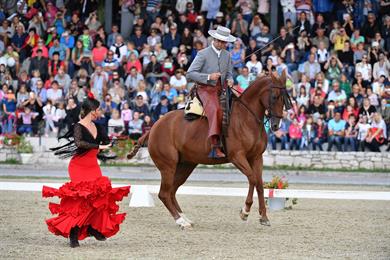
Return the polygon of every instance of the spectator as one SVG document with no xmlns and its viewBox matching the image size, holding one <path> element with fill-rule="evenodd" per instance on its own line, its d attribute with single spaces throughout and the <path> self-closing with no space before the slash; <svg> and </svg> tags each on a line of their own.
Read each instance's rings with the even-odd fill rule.
<svg viewBox="0 0 390 260">
<path fill-rule="evenodd" d="M 379 113 L 374 113 L 373 119 L 371 124 L 371 128 L 368 131 L 368 133 L 365 140 L 366 147 L 367 147 L 373 152 L 380 152 L 380 146 L 384 144 L 384 143 L 387 138 L 387 132 L 386 125 L 384 121 Z"/>
<path fill-rule="evenodd" d="M 328 126 L 328 151 L 332 151 L 333 144 L 337 144 L 336 145 L 338 151 L 342 151 L 342 146 L 341 146 L 344 140 L 346 122 L 345 121 L 341 119 L 341 115 L 340 112 L 335 112 L 334 117 L 334 118 L 329 121 Z"/>
<path fill-rule="evenodd" d="M 150 116 L 146 115 L 148 116 L 145 116 L 144 121 L 142 125 L 142 134 L 144 134 L 150 131 L 153 125 L 153 122 Z"/>
<path fill-rule="evenodd" d="M 39 49 L 37 51 L 37 56 L 31 59 L 31 63 L 29 69 L 29 74 L 32 75 L 32 72 L 36 70 L 38 70 L 40 74 L 41 79 L 44 81 L 48 78 L 48 59 L 43 57 L 42 55 L 42 51 L 43 50 Z"/>
<path fill-rule="evenodd" d="M 289 127 L 289 131 L 288 131 L 290 139 L 290 150 L 294 150 L 294 146 L 295 148 L 295 150 L 299 150 L 301 143 L 302 135 L 302 131 L 297 119 L 298 118 L 294 118 L 291 125 Z"/>
<path fill-rule="evenodd" d="M 312 84 L 313 83 L 314 83 L 316 75 L 321 71 L 321 68 L 318 62 L 315 61 L 315 55 L 310 53 L 308 61 L 306 61 L 303 65 L 303 72 Z"/>
<path fill-rule="evenodd" d="M 118 137 L 122 135 L 125 131 L 125 128 L 123 120 L 121 119 L 119 111 L 116 109 L 115 108 L 112 112 L 112 115 L 108 122 L 108 135 L 111 137 Z"/>
<path fill-rule="evenodd" d="M 345 126 L 344 148 L 344 152 L 346 152 L 350 149 L 348 149 L 349 145 L 351 146 L 351 151 L 356 151 L 358 150 L 357 143 L 357 127 L 355 115 L 351 114 L 350 114 L 348 118 L 348 120 Z"/>
<path fill-rule="evenodd" d="M 134 118 L 135 111 L 136 113 L 137 111 L 139 119 L 140 117 L 142 120 L 145 116 L 150 114 L 149 111 L 148 105 L 144 103 L 143 97 L 142 95 L 138 95 L 135 100 L 134 105 L 132 108 L 133 112 L 134 112 L 133 117 Z"/>
<path fill-rule="evenodd" d="M 376 108 L 370 104 L 370 99 L 366 97 L 366 98 L 363 99 L 363 103 L 359 111 L 359 116 L 362 115 L 363 115 L 367 116 L 369 124 L 370 122 L 371 124 L 372 117 L 375 112 L 376 112 Z"/>
<path fill-rule="evenodd" d="M 368 132 L 371 127 L 372 126 L 368 123 L 368 119 L 366 115 L 363 115 L 359 117 L 359 120 L 357 124 L 357 129 L 358 133 L 357 138 L 358 146 L 358 150 L 363 151 L 365 151 L 365 142 Z"/>
<path fill-rule="evenodd" d="M 344 90 L 340 89 L 340 85 L 338 80 L 333 80 L 332 84 L 332 88 L 333 90 L 329 93 L 328 97 L 328 101 L 334 101 L 335 105 L 335 111 L 342 112 L 346 103 L 346 98 L 347 98 L 345 93 Z"/>
<path fill-rule="evenodd" d="M 168 98 L 165 96 L 161 96 L 160 102 L 156 107 L 153 113 L 153 121 L 155 122 L 160 118 L 173 109 L 170 103 L 169 102 Z"/>
<path fill-rule="evenodd" d="M 142 130 L 143 120 L 140 119 L 140 115 L 139 112 L 134 112 L 133 118 L 129 123 L 129 135 L 131 139 L 137 141 L 142 135 Z"/>
<path fill-rule="evenodd" d="M 107 72 L 109 76 L 112 76 L 113 72 L 117 70 L 119 68 L 120 64 L 118 60 L 114 58 L 114 52 L 110 50 L 109 52 L 108 50 L 107 58 L 103 61 L 102 66 L 105 72 Z"/>
<path fill-rule="evenodd" d="M 187 87 L 187 81 L 183 74 L 182 70 L 176 70 L 175 72 L 175 76 L 172 76 L 169 83 L 171 87 L 172 87 L 178 91 L 182 89 Z"/>
<path fill-rule="evenodd" d="M 316 150 L 317 146 L 320 151 L 324 151 L 323 150 L 322 144 L 326 142 L 328 133 L 327 132 L 327 127 L 323 122 L 322 118 L 317 118 L 316 123 L 314 126 L 315 134 L 313 141 L 312 139 L 313 150 Z"/>
<path fill-rule="evenodd" d="M 55 127 L 54 124 L 56 113 L 56 107 L 53 105 L 51 100 L 49 100 L 45 106 L 43 108 L 44 115 L 43 119 L 45 120 L 45 137 L 48 137 L 50 132 L 53 131 L 53 133 L 57 133 L 58 132 L 58 128 Z"/>
<path fill-rule="evenodd" d="M 269 138 L 272 146 L 272 149 L 276 150 L 276 144 L 277 140 L 280 140 L 281 142 L 281 149 L 283 150 L 287 150 L 289 147 L 288 137 L 288 133 L 291 122 L 287 117 L 288 115 L 286 111 L 283 112 L 283 117 L 281 121 L 281 125 L 279 129 L 276 131 L 271 133 Z"/>
<path fill-rule="evenodd" d="M 356 73 L 361 73 L 363 80 L 367 81 L 371 81 L 372 74 L 372 70 L 371 63 L 370 65 L 367 61 L 368 59 L 367 55 L 363 55 L 362 60 L 362 61 L 356 64 Z"/>
<path fill-rule="evenodd" d="M 177 25 L 171 25 L 170 28 L 170 33 L 164 36 L 162 46 L 163 44 L 163 48 L 170 54 L 171 54 L 174 47 L 178 48 L 181 40 L 181 38 L 179 34 L 177 34 Z"/>
<path fill-rule="evenodd" d="M 316 136 L 316 134 L 313 122 L 313 118 L 310 116 L 309 116 L 304 124 L 302 128 L 302 138 L 300 146 L 300 150 L 307 149 L 309 149 L 310 146 L 313 146 L 313 142 Z"/>
<path fill-rule="evenodd" d="M 383 76 L 386 78 L 389 78 L 390 70 L 390 63 L 384 53 L 380 53 L 382 54 L 379 54 L 379 61 L 374 64 L 373 71 L 373 77 L 375 81 L 379 80 L 380 77 Z"/>
<path fill-rule="evenodd" d="M 20 118 L 22 119 L 22 123 L 20 127 L 19 125 L 18 132 L 20 134 L 26 134 L 27 136 L 31 136 L 33 132 L 32 121 L 37 117 L 38 113 L 34 112 L 32 112 L 30 107 L 25 107 L 24 110 L 24 112 L 20 112 L 18 115 L 19 120 Z"/>
<path fill-rule="evenodd" d="M 17 104 L 16 99 L 13 90 L 8 88 L 6 96 L 2 102 L 3 104 L 3 109 L 2 128 L 4 133 L 12 133 L 14 129 L 16 121 L 16 110 Z"/>
</svg>

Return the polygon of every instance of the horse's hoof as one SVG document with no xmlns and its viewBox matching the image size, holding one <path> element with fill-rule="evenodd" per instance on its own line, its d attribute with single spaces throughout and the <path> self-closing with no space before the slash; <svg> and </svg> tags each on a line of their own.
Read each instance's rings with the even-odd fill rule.
<svg viewBox="0 0 390 260">
<path fill-rule="evenodd" d="M 175 221 L 178 226 L 183 230 L 187 230 L 192 229 L 193 225 L 186 220 L 182 217 L 181 217 Z"/>
<path fill-rule="evenodd" d="M 194 222 L 187 217 L 184 213 L 179 213 L 180 216 L 186 221 L 190 224 L 192 225 L 190 226 L 194 226 Z"/>
<path fill-rule="evenodd" d="M 264 218 L 260 218 L 259 221 L 261 225 L 267 226 L 271 226 L 270 221 L 269 222 L 268 218 L 262 219 Z"/>
<path fill-rule="evenodd" d="M 249 214 L 249 212 L 246 212 L 244 208 L 241 208 L 240 211 L 239 216 L 240 214 L 240 218 L 244 221 L 247 221 Z"/>
</svg>

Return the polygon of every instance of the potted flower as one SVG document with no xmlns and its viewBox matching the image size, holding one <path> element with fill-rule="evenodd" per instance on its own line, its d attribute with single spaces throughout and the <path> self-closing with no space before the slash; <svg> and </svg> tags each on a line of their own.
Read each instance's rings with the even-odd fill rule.
<svg viewBox="0 0 390 260">
<path fill-rule="evenodd" d="M 269 189 L 286 189 L 288 186 L 288 182 L 285 177 L 274 176 L 270 182 L 268 183 L 264 183 L 264 188 Z M 289 198 L 268 198 L 268 200 L 267 200 L 270 211 L 274 211 L 283 209 L 285 208 L 285 204 L 288 199 Z M 295 204 L 296 200 L 292 200 L 293 204 Z"/>
<path fill-rule="evenodd" d="M 16 147 L 17 152 L 20 154 L 22 164 L 24 164 L 28 163 L 31 158 L 33 154 L 33 147 L 30 142 L 25 139 L 25 137 L 21 136 L 19 140 L 19 142 Z"/>
</svg>

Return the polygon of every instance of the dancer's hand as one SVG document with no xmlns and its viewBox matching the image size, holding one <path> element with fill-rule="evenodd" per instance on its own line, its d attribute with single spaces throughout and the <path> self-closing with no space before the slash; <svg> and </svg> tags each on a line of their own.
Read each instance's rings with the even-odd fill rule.
<svg viewBox="0 0 390 260">
<path fill-rule="evenodd" d="M 112 147 L 112 146 L 111 142 L 110 144 L 104 145 L 99 145 L 99 149 L 102 150 L 106 150 Z"/>
</svg>

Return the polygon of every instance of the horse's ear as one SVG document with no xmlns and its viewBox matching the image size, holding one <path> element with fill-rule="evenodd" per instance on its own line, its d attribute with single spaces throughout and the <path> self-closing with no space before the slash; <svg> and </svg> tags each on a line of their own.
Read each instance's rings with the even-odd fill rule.
<svg viewBox="0 0 390 260">
<path fill-rule="evenodd" d="M 285 69 L 282 71 L 282 75 L 280 76 L 280 80 L 283 85 L 284 86 L 285 86 L 287 77 L 286 69 Z"/>
</svg>

